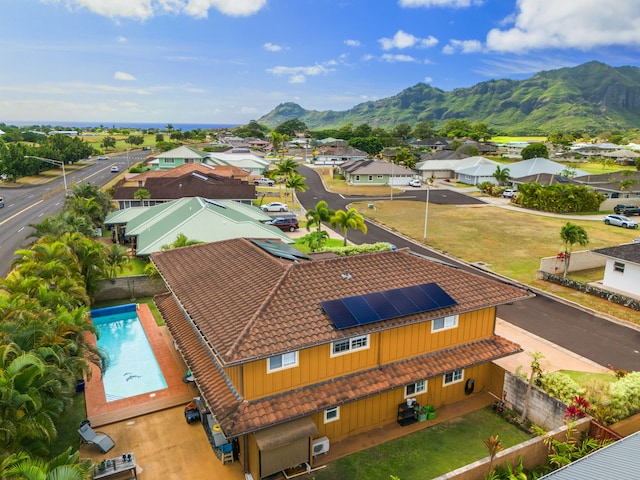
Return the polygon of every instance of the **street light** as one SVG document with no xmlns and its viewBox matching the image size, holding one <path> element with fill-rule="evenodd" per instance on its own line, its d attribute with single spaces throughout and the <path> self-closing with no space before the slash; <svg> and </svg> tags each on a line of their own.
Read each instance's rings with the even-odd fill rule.
<svg viewBox="0 0 640 480">
<path fill-rule="evenodd" d="M 429 203 L 429 199 L 430 185 L 429 181 L 427 181 L 426 186 L 426 195 L 425 210 L 424 231 L 423 239 L 423 243 L 426 243 L 427 231 L 428 209 Z"/>
<path fill-rule="evenodd" d="M 53 165 L 60 166 L 62 167 L 62 171 L 64 187 L 65 193 L 66 195 L 67 189 L 67 183 L 66 178 L 65 165 L 63 161 L 55 160 L 50 159 L 41 157 L 33 156 L 29 155 L 25 155 L 24 158 L 32 158 L 36 159 L 53 164 Z"/>
</svg>

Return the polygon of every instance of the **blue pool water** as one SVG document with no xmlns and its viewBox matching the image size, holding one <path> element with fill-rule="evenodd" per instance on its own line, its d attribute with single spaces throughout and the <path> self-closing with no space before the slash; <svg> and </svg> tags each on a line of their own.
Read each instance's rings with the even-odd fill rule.
<svg viewBox="0 0 640 480">
<path fill-rule="evenodd" d="M 102 378 L 107 402 L 114 401 L 167 388 L 167 385 L 143 328 L 138 318 L 135 304 L 92 310 L 91 315 L 95 326 L 99 333 L 97 345 L 109 355 L 109 366 Z"/>
</svg>

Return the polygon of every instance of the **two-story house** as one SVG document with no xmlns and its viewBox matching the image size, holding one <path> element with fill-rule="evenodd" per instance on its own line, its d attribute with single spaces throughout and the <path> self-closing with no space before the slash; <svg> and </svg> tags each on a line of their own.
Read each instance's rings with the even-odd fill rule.
<svg viewBox="0 0 640 480">
<path fill-rule="evenodd" d="M 502 378 L 492 361 L 521 351 L 519 346 L 494 334 L 497 306 L 533 296 L 528 292 L 515 286 L 475 275 L 412 253 L 407 249 L 343 257 L 311 257 L 277 242 L 237 239 L 154 253 L 150 256 L 169 290 L 154 299 L 199 389 L 204 426 L 213 445 L 232 442 L 248 478 L 260 479 L 301 464 L 313 465 L 313 454 L 325 450 L 330 443 L 397 422 L 403 424 L 415 420 L 413 409 L 419 405 L 444 406 L 487 391 L 502 396 Z"/>
</svg>

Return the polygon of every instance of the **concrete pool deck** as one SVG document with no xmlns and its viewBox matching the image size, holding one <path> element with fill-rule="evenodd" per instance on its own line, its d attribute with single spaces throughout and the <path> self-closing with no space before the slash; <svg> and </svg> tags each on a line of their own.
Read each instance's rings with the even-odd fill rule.
<svg viewBox="0 0 640 480">
<path fill-rule="evenodd" d="M 137 313 L 144 330 L 167 384 L 167 388 L 153 392 L 130 397 L 120 400 L 107 402 L 99 368 L 92 365 L 92 375 L 85 385 L 85 392 L 87 417 L 95 427 L 120 421 L 179 405 L 187 405 L 197 394 L 197 390 L 192 386 L 183 382 L 186 369 L 177 351 L 172 348 L 166 328 L 157 325 L 149 307 L 145 304 L 137 304 Z"/>
</svg>

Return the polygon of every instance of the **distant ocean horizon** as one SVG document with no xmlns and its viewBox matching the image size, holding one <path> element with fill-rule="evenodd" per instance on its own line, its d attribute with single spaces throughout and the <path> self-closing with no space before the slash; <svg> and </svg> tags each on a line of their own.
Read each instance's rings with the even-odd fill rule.
<svg viewBox="0 0 640 480">
<path fill-rule="evenodd" d="M 154 129 L 165 130 L 168 125 L 172 125 L 174 130 L 186 131 L 198 129 L 202 130 L 232 128 L 239 126 L 244 124 L 220 123 L 221 124 L 211 123 L 178 123 L 168 122 L 164 123 L 142 122 L 90 122 L 34 121 L 15 121 L 17 122 L 4 121 L 5 125 L 24 126 L 37 126 L 60 127 L 61 129 L 80 128 L 95 128 L 99 127 L 110 128 L 125 128 L 141 130 Z"/>
</svg>

